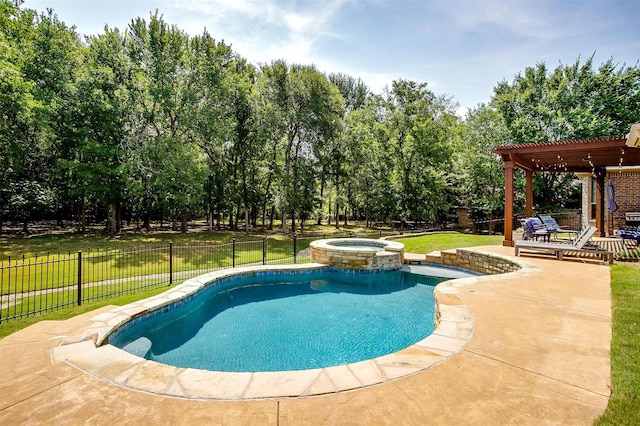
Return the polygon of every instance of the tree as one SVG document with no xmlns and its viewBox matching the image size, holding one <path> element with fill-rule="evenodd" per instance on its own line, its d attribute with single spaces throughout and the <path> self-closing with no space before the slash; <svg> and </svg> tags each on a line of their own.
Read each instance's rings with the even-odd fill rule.
<svg viewBox="0 0 640 426">
<path fill-rule="evenodd" d="M 491 219 L 502 216 L 504 200 L 504 171 L 501 159 L 490 151 L 493 147 L 510 143 L 508 130 L 500 113 L 486 104 L 481 104 L 468 112 L 464 122 L 459 130 L 454 159 L 456 174 L 455 186 L 458 190 L 458 198 L 461 202 L 461 206 L 467 207 L 473 217 L 480 219 Z"/>
<path fill-rule="evenodd" d="M 393 216 L 397 210 L 398 199 L 392 188 L 389 171 L 392 167 L 386 154 L 387 144 L 383 142 L 384 138 L 378 138 L 378 134 L 382 131 L 380 108 L 381 101 L 375 97 L 370 96 L 361 108 L 353 110 L 347 116 L 345 122 L 345 167 L 340 175 L 347 179 L 351 186 L 349 203 L 354 210 L 361 211 L 367 226 L 371 226 L 374 220 L 384 221 Z"/>
<path fill-rule="evenodd" d="M 38 160 L 32 157 L 38 153 L 31 148 L 38 145 L 43 116 L 43 104 L 34 96 L 35 83 L 24 76 L 23 70 L 35 29 L 33 25 L 34 13 L 30 11 L 23 11 L 10 2 L 4 1 L 0 3 L 0 112 L 0 170 L 0 231 L 2 227 L 3 217 L 7 212 L 10 198 L 20 194 L 20 182 L 28 172 L 30 165 Z"/>
<path fill-rule="evenodd" d="M 116 29 L 106 29 L 103 35 L 93 36 L 88 39 L 88 47 L 84 49 L 83 64 L 78 67 L 77 92 L 68 105 L 68 114 L 74 125 L 64 144 L 59 147 L 58 163 L 63 173 L 60 178 L 59 190 L 77 201 L 80 219 L 80 228 L 84 232 L 86 224 L 86 205 L 88 200 L 91 204 L 100 204 L 111 208 L 114 214 L 125 197 L 127 179 L 125 161 L 127 154 L 123 150 L 130 135 L 128 121 L 131 108 L 129 100 L 130 63 L 124 49 L 125 37 Z M 119 229 L 120 221 L 112 214 L 108 223 L 109 236 L 114 236 Z"/>
<path fill-rule="evenodd" d="M 345 101 L 345 109 L 340 133 L 335 137 L 316 147 L 315 155 L 319 159 L 320 169 L 320 205 L 322 209 L 322 199 L 324 195 L 324 189 L 328 182 L 332 182 L 335 192 L 335 227 L 339 228 L 339 219 L 340 207 L 344 207 L 345 212 L 344 216 L 345 226 L 347 223 L 347 203 L 351 197 L 345 197 L 345 194 L 355 194 L 351 189 L 352 180 L 347 177 L 353 161 L 358 163 L 359 159 L 348 153 L 353 153 L 353 145 L 359 144 L 360 142 L 346 136 L 347 127 L 345 121 L 349 115 L 364 107 L 369 94 L 369 90 L 362 80 L 340 73 L 335 74 L 329 74 L 328 78 L 337 88 Z M 321 214 L 318 214 L 318 224 L 320 224 Z"/>
<path fill-rule="evenodd" d="M 426 83 L 401 80 L 393 81 L 392 87 L 383 102 L 385 113 L 384 121 L 385 127 L 383 131 L 379 132 L 380 142 L 388 144 L 388 156 L 393 168 L 392 181 L 399 196 L 399 207 L 395 214 L 401 221 L 401 231 L 405 226 L 406 220 L 418 217 L 436 219 L 440 211 L 447 209 L 445 194 L 446 180 L 446 164 L 449 160 L 451 147 L 449 143 L 450 130 L 457 120 L 453 112 L 453 103 L 447 98 L 442 96 L 438 97 L 428 89 Z"/>
<path fill-rule="evenodd" d="M 329 82 L 327 78 L 312 66 L 293 65 L 289 66 L 283 61 L 274 61 L 271 65 L 262 67 L 260 90 L 261 110 L 269 110 L 277 116 L 270 122 L 277 126 L 278 132 L 273 135 L 278 140 L 284 136 L 284 161 L 281 190 L 282 231 L 286 232 L 286 216 L 288 212 L 292 220 L 292 230 L 295 231 L 295 216 L 301 207 L 299 193 L 300 177 L 307 174 L 301 170 L 309 165 L 307 161 L 313 159 L 314 146 L 325 143 L 336 135 L 339 129 L 344 109 L 344 103 L 338 89 Z M 266 107 L 270 103 L 274 108 Z"/>
<path fill-rule="evenodd" d="M 238 91 L 244 93 L 244 90 L 236 89 L 234 83 L 241 81 L 241 77 L 235 77 L 235 71 L 242 75 L 243 71 L 242 64 L 247 65 L 241 58 L 234 55 L 229 46 L 216 40 L 205 30 L 202 35 L 193 37 L 190 42 L 190 61 L 189 86 L 193 100 L 186 116 L 186 127 L 189 139 L 198 146 L 207 158 L 208 174 L 205 185 L 206 193 L 205 208 L 208 214 L 210 226 L 212 226 L 214 213 L 218 215 L 218 227 L 220 223 L 220 213 L 232 206 L 229 182 L 229 171 L 232 166 L 230 160 L 230 149 L 236 134 L 233 96 Z"/>
<path fill-rule="evenodd" d="M 23 205 L 27 209 L 19 215 L 27 231 L 25 213 L 36 211 L 26 206 L 37 206 L 53 212 L 55 206 L 65 203 L 60 191 L 53 191 L 54 180 L 49 177 L 57 175 L 56 162 L 57 148 L 65 143 L 75 125 L 69 118 L 69 102 L 74 98 L 81 45 L 75 31 L 63 24 L 50 9 L 46 14 L 37 15 L 32 11 L 19 10 L 16 6 L 4 1 L 0 3 L 0 19 L 3 24 L 0 33 L 0 50 L 4 50 L 0 64 L 2 77 L 0 85 L 0 101 L 3 105 L 3 122 L 0 126 L 0 143 L 4 158 L 1 196 L 8 205 Z"/>
<path fill-rule="evenodd" d="M 133 70 L 131 76 L 135 88 L 132 92 L 135 111 L 133 136 L 130 143 L 129 169 L 137 181 L 138 194 L 143 194 L 147 211 L 155 204 L 161 211 L 176 214 L 181 217 L 182 231 L 186 232 L 186 216 L 192 205 L 198 204 L 194 198 L 193 184 L 200 189 L 204 186 L 204 178 L 199 172 L 201 156 L 188 145 L 192 143 L 189 139 L 190 129 L 187 125 L 192 110 L 200 100 L 194 83 L 200 62 L 193 59 L 188 36 L 176 27 L 168 25 L 156 11 L 148 23 L 139 17 L 130 24 L 130 34 L 126 46 Z M 190 179 L 194 176 L 203 179 L 197 183 Z M 194 174 L 190 175 L 189 170 L 192 166 Z"/>
<path fill-rule="evenodd" d="M 529 67 L 515 77 L 512 83 L 503 80 L 494 89 L 492 104 L 503 115 L 512 143 L 531 143 L 626 134 L 630 124 L 640 119 L 640 71 L 639 67 L 617 67 L 611 59 L 596 70 L 591 56 L 583 65 L 578 60 L 571 66 L 560 65 L 550 72 L 544 63 Z M 540 208 L 561 207 L 571 198 L 573 176 L 569 174 L 551 173 L 537 173 L 534 182 L 536 197 L 534 201 Z"/>
</svg>

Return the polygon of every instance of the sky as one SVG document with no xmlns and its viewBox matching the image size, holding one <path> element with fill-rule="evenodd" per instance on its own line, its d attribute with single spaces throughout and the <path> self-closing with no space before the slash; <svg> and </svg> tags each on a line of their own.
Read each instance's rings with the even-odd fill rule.
<svg viewBox="0 0 640 426">
<path fill-rule="evenodd" d="M 75 26 L 78 33 L 86 35 L 102 33 L 106 25 L 124 30 L 134 18 L 147 18 L 157 10 L 165 20 L 191 35 L 201 34 L 205 28 L 217 40 L 222 40 L 250 62 L 257 65 L 284 58 L 288 63 L 313 64 L 323 73 L 342 72 L 363 80 L 374 93 L 380 93 L 396 79 L 426 82 L 433 93 L 450 96 L 459 106 L 457 111 L 462 117 L 468 109 L 489 101 L 498 82 L 505 80 L 510 82 L 528 67 L 544 62 L 550 70 L 561 64 L 570 65 L 580 58 L 581 64 L 593 55 L 596 67 L 610 59 L 620 66 L 636 66 L 640 58 L 640 38 L 638 31 L 640 0 L 302 0 L 53 0 L 26 0 L 22 7 L 43 11 L 50 7 L 67 26 Z"/>
</svg>

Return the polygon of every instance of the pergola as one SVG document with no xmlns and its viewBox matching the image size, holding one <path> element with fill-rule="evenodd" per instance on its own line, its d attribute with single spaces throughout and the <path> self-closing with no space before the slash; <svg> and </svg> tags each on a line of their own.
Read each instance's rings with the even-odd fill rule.
<svg viewBox="0 0 640 426">
<path fill-rule="evenodd" d="M 528 217 L 533 215 L 533 177 L 536 172 L 564 173 L 568 172 L 581 173 L 590 173 L 596 179 L 596 218 L 597 236 L 604 236 L 605 224 L 605 186 L 606 166 L 629 166 L 640 165 L 640 149 L 626 146 L 627 136 L 603 138 L 561 141 L 532 144 L 524 144 L 508 145 L 495 147 L 492 151 L 500 156 L 504 163 L 505 179 L 504 246 L 513 246 L 513 205 L 514 183 L 513 179 L 514 167 L 525 171 L 526 179 L 525 212 Z"/>
</svg>

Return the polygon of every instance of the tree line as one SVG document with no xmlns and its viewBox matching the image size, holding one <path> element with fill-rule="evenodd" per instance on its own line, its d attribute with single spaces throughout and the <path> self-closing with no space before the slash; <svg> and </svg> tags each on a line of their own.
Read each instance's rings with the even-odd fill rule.
<svg viewBox="0 0 640 426">
<path fill-rule="evenodd" d="M 189 218 L 207 218 L 212 227 L 224 224 L 234 229 L 260 226 L 271 229 L 276 222 L 283 232 L 300 230 L 308 220 L 339 225 L 353 218 L 367 223 L 421 221 L 433 224 L 444 223 L 455 207 L 468 207 L 476 217 L 500 216 L 504 197 L 502 163 L 489 152 L 494 145 L 622 134 L 640 117 L 640 73 L 638 67 L 618 66 L 611 60 L 594 70 L 592 58 L 550 71 L 541 63 L 508 81 L 497 83 L 492 100 L 469 111 L 463 120 L 455 114 L 457 105 L 450 96 L 434 94 L 426 83 L 399 79 L 379 94 L 372 93 L 361 79 L 341 73 L 324 74 L 312 65 L 290 64 L 281 59 L 255 66 L 206 31 L 194 37 L 166 22 L 158 12 L 132 21 L 126 30 L 105 27 L 103 34 L 82 37 L 50 11 L 41 13 L 21 7 L 21 1 L 0 1 L 0 162 L 0 229 L 5 220 L 27 221 L 39 218 L 74 220 L 83 231 L 89 221 L 102 221 L 111 236 L 118 232 L 124 220 L 139 220 L 144 228 L 154 220 L 175 220 L 185 232 Z M 568 178 L 542 177 L 552 189 L 541 191 L 540 205 L 564 206 L 572 190 Z"/>
</svg>

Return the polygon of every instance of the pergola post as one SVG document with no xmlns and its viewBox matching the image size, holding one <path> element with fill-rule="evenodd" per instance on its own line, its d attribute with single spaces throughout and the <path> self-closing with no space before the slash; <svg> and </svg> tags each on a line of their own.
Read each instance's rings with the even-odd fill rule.
<svg viewBox="0 0 640 426">
<path fill-rule="evenodd" d="M 525 212 L 527 217 L 533 217 L 533 170 L 525 170 L 526 180 L 526 189 L 525 208 Z"/>
<path fill-rule="evenodd" d="M 596 180 L 596 213 L 595 218 L 597 230 L 595 236 L 602 237 L 606 236 L 605 227 L 605 219 L 604 208 L 605 204 L 604 200 L 605 188 L 605 182 L 606 168 L 595 168 Z"/>
<path fill-rule="evenodd" d="M 513 171 L 514 169 L 513 162 L 509 160 L 504 160 L 505 180 L 505 197 L 504 220 L 504 237 L 503 246 L 514 247 L 513 234 L 513 196 L 514 192 Z"/>
</svg>

